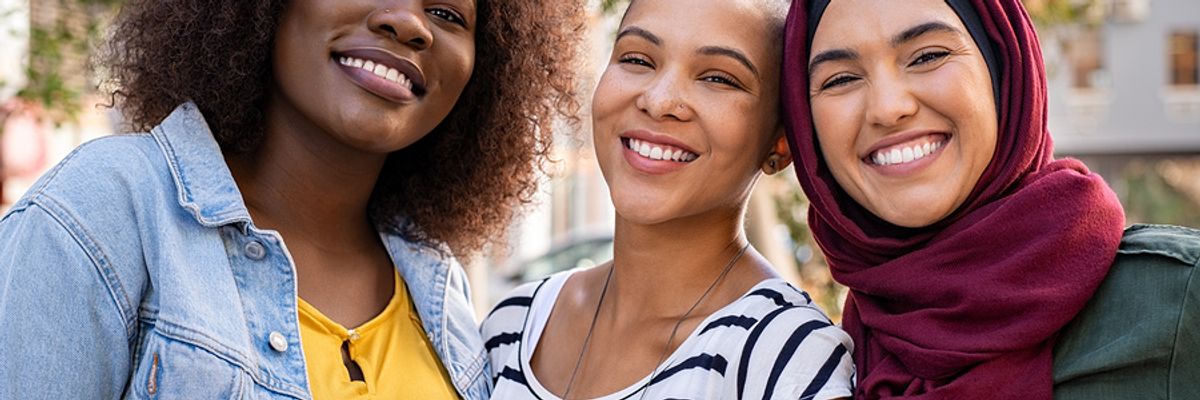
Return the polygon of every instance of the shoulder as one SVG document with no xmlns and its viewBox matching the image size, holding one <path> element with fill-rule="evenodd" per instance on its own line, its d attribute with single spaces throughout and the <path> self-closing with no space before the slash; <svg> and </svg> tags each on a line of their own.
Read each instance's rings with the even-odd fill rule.
<svg viewBox="0 0 1200 400">
<path fill-rule="evenodd" d="M 1118 250 L 1118 264 L 1124 260 L 1136 259 L 1153 260 L 1175 262 L 1194 267 L 1200 260 L 1200 230 L 1178 226 L 1162 225 L 1144 225 L 1140 224 L 1129 227 L 1124 234 Z"/>
<path fill-rule="evenodd" d="M 115 211 L 117 207 L 139 199 L 138 194 L 149 191 L 171 189 L 169 171 L 162 153 L 155 140 L 148 134 L 121 134 L 96 139 L 79 146 L 42 177 L 13 208 L 18 209 L 35 203 L 53 209 L 61 207 L 61 212 Z"/>
<path fill-rule="evenodd" d="M 741 397 L 758 398 L 825 398 L 848 397 L 853 366 L 851 359 L 853 344 L 848 334 L 832 323 L 822 310 L 817 307 L 805 293 L 781 280 L 775 279 L 761 283 L 729 307 L 703 329 L 705 331 L 729 327 L 724 337 L 715 341 L 739 347 L 730 350 L 729 354 L 736 354 L 736 360 L 729 360 L 735 365 L 737 390 Z M 730 340 L 737 336 L 742 340 Z"/>
<path fill-rule="evenodd" d="M 726 309 L 718 321 L 731 317 L 748 318 L 743 323 L 749 327 L 743 350 L 755 352 L 762 351 L 777 353 L 781 350 L 791 350 L 806 340 L 813 339 L 813 343 L 827 351 L 841 344 L 850 351 L 852 345 L 849 336 L 834 324 L 806 293 L 781 280 L 774 279 L 761 283 Z"/>
<path fill-rule="evenodd" d="M 480 326 L 485 340 L 489 340 L 496 335 L 502 333 L 520 333 L 523 329 L 525 318 L 532 306 L 534 296 L 538 291 L 551 278 L 546 278 L 541 280 L 525 283 L 510 291 L 498 302 L 491 309 Z M 491 343 L 487 343 L 489 350 L 495 347 Z"/>
<path fill-rule="evenodd" d="M 1200 231 L 1183 227 L 1159 225 L 1135 225 L 1126 230 L 1112 268 L 1088 304 L 1064 330 L 1055 348 L 1054 376 L 1057 396 L 1065 398 L 1091 398 L 1100 393 L 1124 393 L 1131 387 L 1167 388 L 1150 383 L 1173 381 L 1181 373 L 1200 374 L 1199 334 L 1188 328 L 1200 323 L 1200 284 L 1197 280 L 1200 260 Z M 1136 330 L 1128 322 L 1136 320 Z M 1152 389 L 1141 395 L 1153 395 Z"/>
</svg>

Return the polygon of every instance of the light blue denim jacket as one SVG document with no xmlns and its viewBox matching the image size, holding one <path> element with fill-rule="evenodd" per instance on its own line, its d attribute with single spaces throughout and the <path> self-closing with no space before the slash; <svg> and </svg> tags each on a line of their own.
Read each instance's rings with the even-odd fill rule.
<svg viewBox="0 0 1200 400">
<path fill-rule="evenodd" d="M 0 399 L 112 399 L 116 398 L 257 399 L 310 398 L 298 323 L 294 265 L 278 232 L 256 228 L 202 114 L 191 104 L 183 104 L 150 133 L 105 137 L 82 145 L 40 180 L 0 221 Z M 409 242 L 390 233 L 380 235 L 408 288 L 427 335 L 463 399 L 486 399 L 490 390 L 485 353 L 476 327 L 463 269 L 442 251 Z M 405 380 L 403 375 L 382 378 Z"/>
</svg>

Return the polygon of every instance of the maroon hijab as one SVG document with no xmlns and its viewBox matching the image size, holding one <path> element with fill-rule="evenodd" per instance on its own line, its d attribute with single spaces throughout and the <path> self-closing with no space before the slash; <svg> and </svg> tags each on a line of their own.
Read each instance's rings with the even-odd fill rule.
<svg viewBox="0 0 1200 400">
<path fill-rule="evenodd" d="M 784 56 L 783 103 L 799 180 L 810 201 L 809 224 L 837 280 L 851 289 L 844 313 L 844 328 L 854 337 L 858 384 L 857 398 L 955 399 L 1052 399 L 1052 352 L 1056 335 L 1085 305 L 1107 273 L 1121 239 L 1125 216 L 1115 195 L 1100 178 L 1076 160 L 1053 160 L 1051 137 L 1046 127 L 1046 87 L 1042 56 L 1032 22 L 1019 0 L 971 0 L 1000 60 L 999 135 L 994 157 L 965 203 L 948 218 L 924 229 L 906 229 L 887 223 L 860 206 L 839 187 L 820 153 L 814 130 L 808 94 L 808 0 L 794 0 L 787 23 Z"/>
</svg>

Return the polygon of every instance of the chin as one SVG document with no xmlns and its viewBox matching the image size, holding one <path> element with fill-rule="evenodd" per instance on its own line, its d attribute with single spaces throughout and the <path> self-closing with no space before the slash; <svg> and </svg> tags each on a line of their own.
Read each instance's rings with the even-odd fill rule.
<svg viewBox="0 0 1200 400">
<path fill-rule="evenodd" d="M 940 211 L 945 207 L 937 207 L 937 211 L 931 211 L 928 206 L 931 202 L 914 202 L 904 205 L 890 205 L 885 213 L 874 210 L 869 210 L 878 217 L 894 225 L 906 228 L 922 228 L 934 224 L 948 216 L 949 212 Z M 919 210 L 917 213 L 911 210 Z"/>
<path fill-rule="evenodd" d="M 666 205 L 664 201 L 658 201 L 642 198 L 621 200 L 614 196 L 613 200 L 614 210 L 619 219 L 632 223 L 640 225 L 653 225 L 669 221 L 675 217 L 670 211 L 670 207 Z"/>
</svg>

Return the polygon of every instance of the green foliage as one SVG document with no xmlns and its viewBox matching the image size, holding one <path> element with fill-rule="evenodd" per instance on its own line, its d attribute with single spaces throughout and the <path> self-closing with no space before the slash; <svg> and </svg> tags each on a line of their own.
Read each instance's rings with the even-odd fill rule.
<svg viewBox="0 0 1200 400">
<path fill-rule="evenodd" d="M 81 102 L 94 84 L 86 77 L 89 57 L 99 40 L 106 23 L 122 2 L 121 0 L 44 0 L 30 7 L 59 7 L 55 21 L 44 21 L 40 24 L 32 24 L 29 34 L 29 62 L 25 71 L 27 83 L 16 92 L 17 98 L 48 111 L 48 116 L 58 122 L 75 118 L 83 106 Z M 73 76 L 78 73 L 85 76 Z"/>
<path fill-rule="evenodd" d="M 600 5 L 601 9 L 604 14 L 611 14 L 617 11 L 620 7 L 629 2 L 629 0 L 601 0 Z"/>
</svg>

